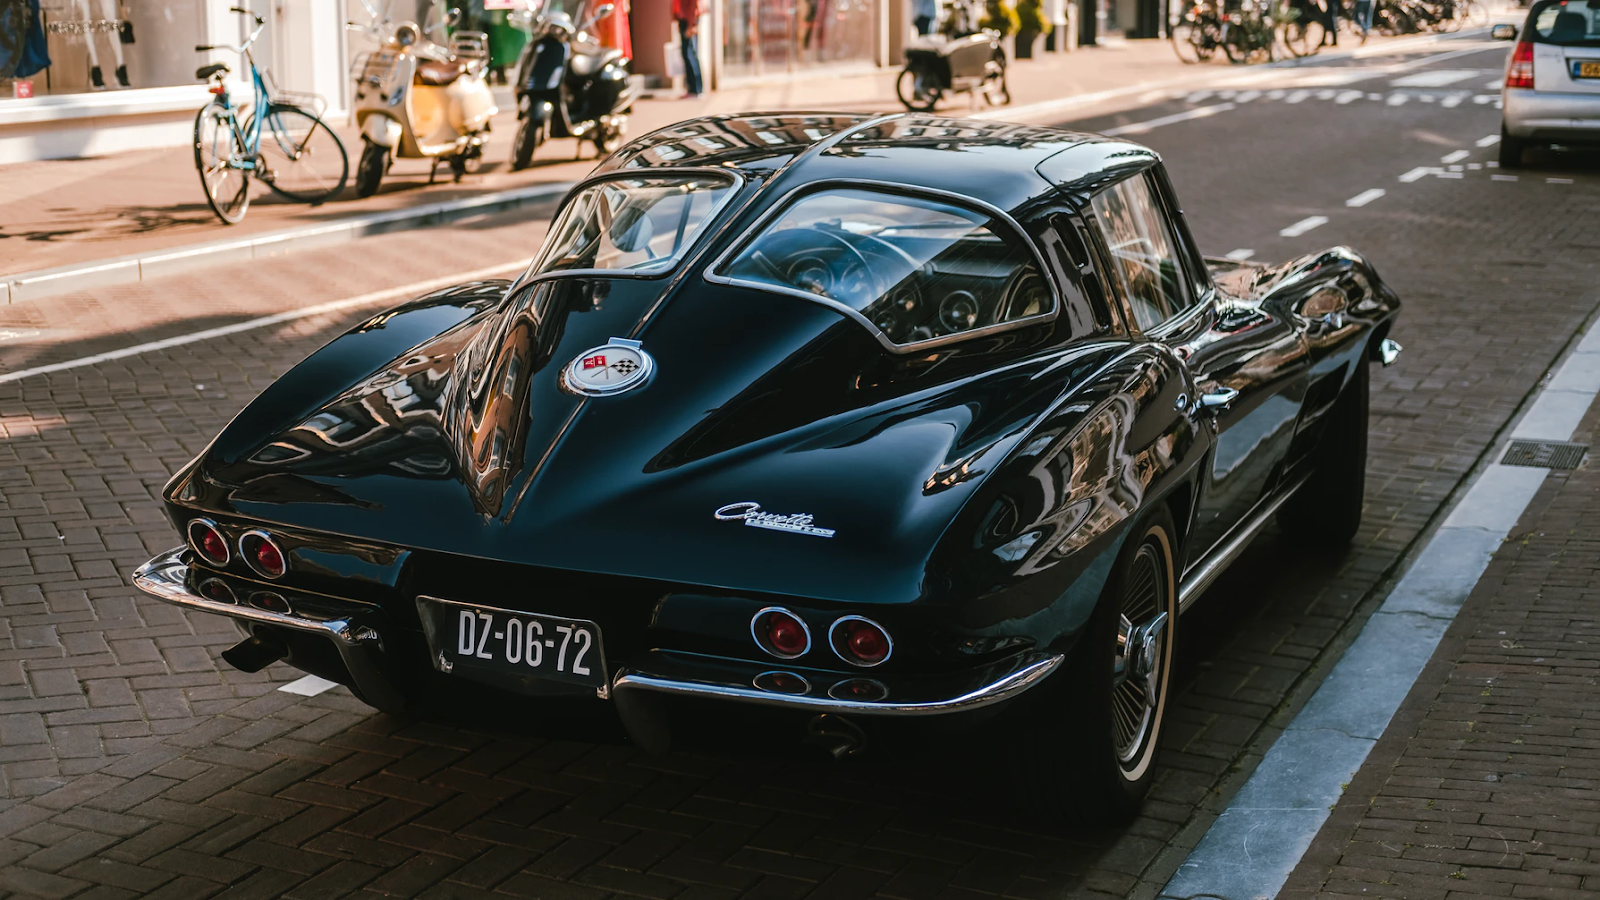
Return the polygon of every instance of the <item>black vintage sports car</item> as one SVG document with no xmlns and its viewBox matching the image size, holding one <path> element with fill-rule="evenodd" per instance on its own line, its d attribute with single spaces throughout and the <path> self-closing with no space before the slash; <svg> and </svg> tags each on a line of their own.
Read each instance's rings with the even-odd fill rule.
<svg viewBox="0 0 1600 900">
<path fill-rule="evenodd" d="M 1136 144 L 1062 130 L 911 115 L 769 114 L 690 120 L 627 144 L 568 194 L 537 257 L 517 280 L 469 283 L 414 300 L 354 327 L 265 389 L 165 490 L 169 514 L 188 542 L 139 568 L 134 582 L 159 599 L 237 619 L 248 636 L 223 657 L 248 672 L 278 660 L 344 684 L 376 708 L 424 712 L 489 697 L 501 711 L 609 704 L 638 745 L 659 750 L 685 715 L 736 730 L 764 715 L 843 756 L 906 728 L 992 733 L 1045 812 L 1106 821 L 1131 817 L 1149 783 L 1181 613 L 1272 518 L 1295 539 L 1333 547 L 1351 540 L 1362 512 L 1369 360 L 1393 361 L 1396 299 L 1361 256 L 1339 247 L 1274 267 L 1201 259 L 1157 155 Z"/>
</svg>

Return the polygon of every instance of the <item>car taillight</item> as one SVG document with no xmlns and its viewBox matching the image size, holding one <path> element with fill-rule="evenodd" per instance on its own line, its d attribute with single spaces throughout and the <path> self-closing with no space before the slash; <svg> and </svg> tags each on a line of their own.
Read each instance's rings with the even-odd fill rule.
<svg viewBox="0 0 1600 900">
<path fill-rule="evenodd" d="M 247 564 L 257 573 L 269 579 L 278 579 L 286 573 L 286 559 L 281 549 L 267 533 L 255 529 L 242 536 L 239 544 L 240 550 Z"/>
<path fill-rule="evenodd" d="M 236 597 L 230 588 L 219 579 L 213 578 L 199 584 L 198 590 L 199 594 L 206 599 L 216 602 L 234 604 L 238 602 Z"/>
<path fill-rule="evenodd" d="M 192 549 L 206 562 L 218 567 L 227 565 L 230 557 L 227 541 L 214 523 L 206 519 L 194 519 L 189 524 L 187 531 Z"/>
<path fill-rule="evenodd" d="M 892 642 L 887 632 L 875 622 L 858 616 L 847 616 L 836 621 L 830 631 L 830 642 L 835 652 L 845 661 L 858 666 L 875 666 L 887 660 L 892 652 Z"/>
<path fill-rule="evenodd" d="M 1508 65 L 1504 87 L 1532 89 L 1535 87 L 1534 79 L 1533 48 L 1531 43 L 1524 41 L 1516 44 Z"/>
<path fill-rule="evenodd" d="M 809 631 L 803 620 L 790 611 L 779 608 L 767 608 L 758 612 L 751 622 L 752 637 L 768 653 L 781 659 L 791 659 L 801 656 L 809 650 L 811 641 Z"/>
</svg>

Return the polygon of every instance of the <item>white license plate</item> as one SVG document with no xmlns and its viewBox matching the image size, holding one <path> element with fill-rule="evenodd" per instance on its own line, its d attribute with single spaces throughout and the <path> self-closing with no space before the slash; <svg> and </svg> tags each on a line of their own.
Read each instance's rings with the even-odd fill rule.
<svg viewBox="0 0 1600 900">
<path fill-rule="evenodd" d="M 603 690 L 608 683 L 599 627 L 593 622 L 424 598 L 418 603 L 435 657 L 434 665 L 442 671 L 454 673 L 458 667 L 501 674 L 515 678 L 533 678 L 579 684 Z"/>
</svg>

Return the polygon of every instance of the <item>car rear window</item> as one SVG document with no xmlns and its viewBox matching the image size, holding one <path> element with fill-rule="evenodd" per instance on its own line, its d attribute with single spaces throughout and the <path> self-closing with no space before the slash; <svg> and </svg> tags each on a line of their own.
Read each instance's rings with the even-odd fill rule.
<svg viewBox="0 0 1600 900">
<path fill-rule="evenodd" d="M 545 245 L 525 277 L 561 271 L 601 271 L 639 275 L 659 275 L 671 270 L 706 224 L 733 193 L 734 181 L 726 176 L 698 173 L 607 178 L 584 187 L 567 203 L 552 226 Z"/>
<path fill-rule="evenodd" d="M 1591 6 L 1588 2 L 1573 2 L 1566 0 L 1548 1 L 1534 6 L 1530 11 L 1525 30 L 1524 38 L 1532 42 L 1565 46 L 1585 46 L 1600 47 L 1600 3 Z"/>
<path fill-rule="evenodd" d="M 993 214 L 941 199 L 865 189 L 841 188 L 814 191 L 791 202 L 715 274 L 727 280 L 822 300 L 864 319 L 889 343 L 900 349 L 1054 313 L 1056 300 L 1025 237 Z"/>
</svg>

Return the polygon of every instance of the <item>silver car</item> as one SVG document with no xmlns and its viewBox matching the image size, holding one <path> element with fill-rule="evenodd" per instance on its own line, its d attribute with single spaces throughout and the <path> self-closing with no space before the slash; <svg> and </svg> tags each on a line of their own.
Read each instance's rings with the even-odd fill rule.
<svg viewBox="0 0 1600 900">
<path fill-rule="evenodd" d="M 1495 25 L 1491 35 L 1497 39 L 1519 39 L 1508 59 L 1502 97 L 1503 113 L 1499 157 L 1501 168 L 1520 166 L 1525 148 L 1536 145 L 1600 144 L 1600 0 L 1537 0 L 1532 5 L 1520 34 L 1514 25 Z"/>
</svg>

